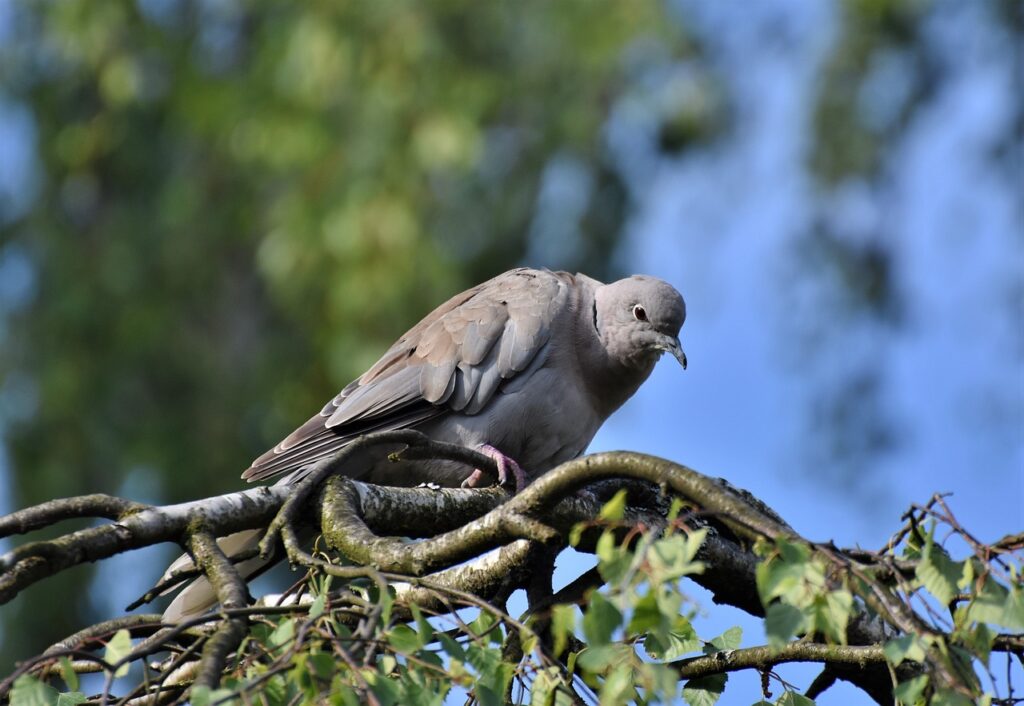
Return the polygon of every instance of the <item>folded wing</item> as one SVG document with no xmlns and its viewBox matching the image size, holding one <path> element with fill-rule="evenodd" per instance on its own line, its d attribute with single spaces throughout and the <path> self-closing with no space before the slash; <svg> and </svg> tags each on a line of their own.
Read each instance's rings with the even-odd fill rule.
<svg viewBox="0 0 1024 706">
<path fill-rule="evenodd" d="M 335 452 L 363 433 L 411 427 L 432 418 L 454 412 L 471 415 L 480 413 L 500 390 L 501 384 L 527 368 L 537 357 L 546 355 L 546 347 L 559 312 L 568 305 L 572 275 L 524 268 L 510 271 L 449 299 L 399 339 L 368 371 L 345 388 L 317 414 L 253 463 L 241 476 L 253 482 L 295 471 Z"/>
</svg>

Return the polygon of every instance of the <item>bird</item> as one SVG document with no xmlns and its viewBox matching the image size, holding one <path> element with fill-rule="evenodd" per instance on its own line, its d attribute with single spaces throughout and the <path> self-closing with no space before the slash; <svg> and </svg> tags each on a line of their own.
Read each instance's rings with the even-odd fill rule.
<svg viewBox="0 0 1024 706">
<path fill-rule="evenodd" d="M 370 432 L 414 428 L 432 439 L 475 448 L 495 460 L 502 483 L 514 480 L 516 492 L 557 465 L 582 455 L 604 421 L 638 390 L 664 352 L 673 355 L 685 370 L 688 361 L 678 338 L 687 313 L 683 296 L 670 284 L 653 276 L 635 275 L 606 284 L 583 274 L 518 267 L 449 298 L 403 335 L 365 373 L 346 386 L 314 416 L 257 459 L 241 475 L 250 482 L 279 478 L 278 483 L 296 483 L 310 466 Z M 483 472 L 449 460 L 392 460 L 383 452 L 352 462 L 342 473 L 352 478 L 380 485 L 470 487 L 480 484 Z M 201 577 L 182 590 L 163 614 L 172 623 L 195 614 L 216 603 L 211 587 Z M 219 540 L 228 555 L 256 544 L 261 532 L 250 530 Z M 262 566 L 259 559 L 238 564 L 244 577 Z M 190 564 L 187 554 L 172 565 L 165 576 Z"/>
</svg>

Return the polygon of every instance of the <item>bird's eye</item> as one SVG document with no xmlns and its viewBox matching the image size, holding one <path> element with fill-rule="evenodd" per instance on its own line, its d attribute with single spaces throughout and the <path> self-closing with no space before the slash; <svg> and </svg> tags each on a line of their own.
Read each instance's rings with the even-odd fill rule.
<svg viewBox="0 0 1024 706">
<path fill-rule="evenodd" d="M 644 307 L 638 304 L 632 308 L 632 313 L 635 319 L 639 321 L 648 321 L 647 313 Z"/>
</svg>

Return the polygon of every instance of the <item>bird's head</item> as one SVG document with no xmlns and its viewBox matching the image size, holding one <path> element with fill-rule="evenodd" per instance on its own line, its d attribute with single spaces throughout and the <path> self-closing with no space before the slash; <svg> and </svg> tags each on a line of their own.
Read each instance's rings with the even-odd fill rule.
<svg viewBox="0 0 1024 706">
<path fill-rule="evenodd" d="M 600 337 L 610 355 L 624 364 L 635 367 L 649 367 L 663 352 L 671 353 L 685 369 L 688 362 L 679 341 L 679 333 L 686 316 L 685 302 L 677 290 L 663 280 L 643 275 L 635 275 L 597 288 L 595 295 L 595 323 Z"/>
</svg>

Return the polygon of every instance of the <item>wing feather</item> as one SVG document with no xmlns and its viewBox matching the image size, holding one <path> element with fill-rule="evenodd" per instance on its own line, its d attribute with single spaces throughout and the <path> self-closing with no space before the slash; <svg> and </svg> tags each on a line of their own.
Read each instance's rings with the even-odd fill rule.
<svg viewBox="0 0 1024 706">
<path fill-rule="evenodd" d="M 317 414 L 257 460 L 243 473 L 243 479 L 260 480 L 296 470 L 330 454 L 362 434 L 374 431 L 409 427 L 450 411 L 473 415 L 482 411 L 505 382 L 546 353 L 548 341 L 559 312 L 567 306 L 572 275 L 524 268 L 507 272 L 449 299 L 401 337 L 367 372 L 347 386 Z"/>
</svg>

